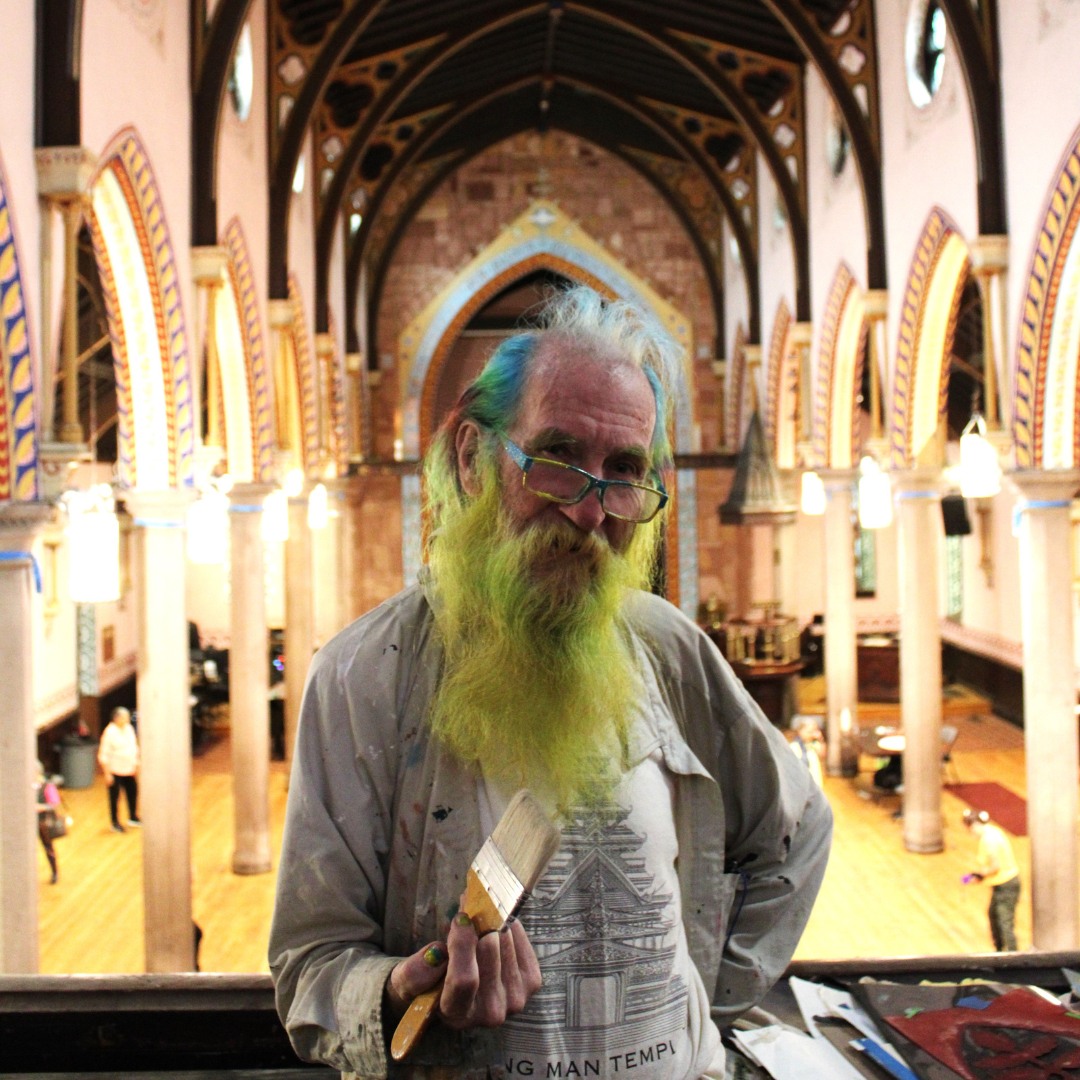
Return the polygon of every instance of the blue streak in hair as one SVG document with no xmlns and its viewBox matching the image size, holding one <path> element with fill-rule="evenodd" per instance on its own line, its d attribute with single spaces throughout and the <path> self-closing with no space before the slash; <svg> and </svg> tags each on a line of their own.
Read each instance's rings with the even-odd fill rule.
<svg viewBox="0 0 1080 1080">
<path fill-rule="evenodd" d="M 465 408 L 464 415 L 484 427 L 494 430 L 505 430 L 520 404 L 529 367 L 529 362 L 535 350 L 537 340 L 535 334 L 525 333 L 508 338 L 499 345 L 471 387 L 472 400 Z"/>
</svg>

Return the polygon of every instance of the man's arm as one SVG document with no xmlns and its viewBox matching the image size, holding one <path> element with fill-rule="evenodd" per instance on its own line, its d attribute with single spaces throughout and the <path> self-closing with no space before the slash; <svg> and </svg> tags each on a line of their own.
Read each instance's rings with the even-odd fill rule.
<svg viewBox="0 0 1080 1080">
<path fill-rule="evenodd" d="M 374 735 L 365 755 L 356 748 L 339 653 L 329 645 L 313 662 L 303 700 L 295 747 L 269 952 L 279 1012 L 299 1056 L 368 1075 L 385 1075 L 386 1060 L 382 1018 L 383 985 L 399 958 L 383 954 L 382 911 L 386 887 L 384 869 L 389 840 L 390 769 L 384 764 L 385 746 Z"/>
<path fill-rule="evenodd" d="M 734 896 L 724 933 L 723 949 L 713 997 L 714 1016 L 720 1023 L 733 1018 L 758 1003 L 789 964 L 810 914 L 825 872 L 832 836 L 832 813 L 823 792 L 775 726 L 766 717 L 707 636 L 693 628 L 693 658 L 682 657 L 679 664 L 685 683 L 701 688 L 683 702 L 698 717 L 697 752 L 719 786 L 723 809 L 726 872 L 733 880 Z"/>
<path fill-rule="evenodd" d="M 726 869 L 738 877 L 714 1000 L 714 1018 L 728 1021 L 760 1001 L 787 967 L 809 918 L 826 869 L 832 830 L 832 810 L 805 768 L 792 775 L 787 763 L 800 764 L 792 753 L 780 754 L 774 746 L 771 753 L 757 762 L 747 774 L 755 793 L 734 793 L 742 803 L 741 832 L 729 836 Z M 764 798 L 774 804 L 770 807 L 753 806 Z"/>
<path fill-rule="evenodd" d="M 432 766 L 415 737 L 420 715 L 426 713 L 428 695 L 423 690 L 410 699 L 416 667 L 434 670 L 429 657 L 412 663 L 416 623 L 401 624 L 393 609 L 361 628 L 355 627 L 317 653 L 307 681 L 295 748 L 269 953 L 279 1013 L 299 1056 L 371 1077 L 387 1074 L 387 1046 L 404 1004 L 446 975 L 439 1025 L 418 1050 L 449 1064 L 487 1051 L 487 1042 L 469 1029 L 497 1026 L 508 1012 L 518 1011 L 539 985 L 539 967 L 519 923 L 506 933 L 478 939 L 471 926 L 446 926 L 457 890 L 464 887 L 467 863 L 483 841 L 473 835 L 465 799 L 448 797 L 451 791 L 464 792 L 446 777 L 448 763 Z M 444 776 L 443 797 L 454 812 L 434 819 L 423 800 L 432 798 L 430 768 Z M 426 936 L 445 935 L 445 941 L 414 941 L 419 916 Z M 439 834 L 423 840 L 425 827 Z M 395 816 L 395 799 L 404 809 Z"/>
</svg>

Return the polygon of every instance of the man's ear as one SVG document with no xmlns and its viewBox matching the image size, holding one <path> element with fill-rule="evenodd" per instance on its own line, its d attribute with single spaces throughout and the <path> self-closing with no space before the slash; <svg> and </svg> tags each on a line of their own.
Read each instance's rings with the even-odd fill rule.
<svg viewBox="0 0 1080 1080">
<path fill-rule="evenodd" d="M 478 426 L 472 420 L 465 420 L 458 427 L 455 439 L 455 446 L 459 482 L 463 491 L 471 497 L 478 495 L 480 490 L 480 484 L 477 468 L 477 461 L 480 434 Z"/>
</svg>

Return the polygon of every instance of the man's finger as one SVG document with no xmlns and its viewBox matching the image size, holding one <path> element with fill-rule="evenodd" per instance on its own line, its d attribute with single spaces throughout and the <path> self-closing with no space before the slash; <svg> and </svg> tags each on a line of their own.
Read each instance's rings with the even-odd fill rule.
<svg viewBox="0 0 1080 1080">
<path fill-rule="evenodd" d="M 515 919 L 511 924 L 510 929 L 514 939 L 515 951 L 518 966 L 527 997 L 530 997 L 540 989 L 543 984 L 543 979 L 538 959 L 527 934 L 521 922 Z"/>
<path fill-rule="evenodd" d="M 386 998 L 395 1015 L 402 1016 L 412 999 L 435 986 L 445 974 L 448 956 L 447 945 L 442 942 L 434 942 L 399 962 L 393 969 L 386 983 Z"/>
<path fill-rule="evenodd" d="M 460 1028 L 469 1025 L 479 984 L 479 971 L 477 963 L 478 935 L 469 916 L 463 912 L 459 912 L 452 921 L 447 936 L 447 943 L 449 954 L 445 983 L 439 1000 L 439 1010 L 445 1022 L 452 1027 Z"/>
<path fill-rule="evenodd" d="M 474 1002 L 471 1024 L 475 1026 L 497 1026 L 503 1023 L 507 1015 L 505 991 L 502 968 L 502 941 L 505 935 L 498 933 L 489 933 L 480 938 L 476 952 L 479 982 Z"/>
</svg>

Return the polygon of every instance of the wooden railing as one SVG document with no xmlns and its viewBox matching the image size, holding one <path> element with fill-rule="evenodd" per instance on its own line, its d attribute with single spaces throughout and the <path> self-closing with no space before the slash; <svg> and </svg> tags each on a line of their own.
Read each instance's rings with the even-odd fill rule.
<svg viewBox="0 0 1080 1080">
<path fill-rule="evenodd" d="M 296 1059 L 275 1011 L 270 978 L 262 975 L 179 974 L 175 975 L 0 976 L 0 1076 L 62 1078 L 96 1073 L 117 1078 L 144 1078 L 153 1073 L 183 1074 L 186 1080 L 220 1080 L 241 1076 L 248 1080 L 296 1080 L 338 1076 L 336 1070 L 306 1064 Z M 845 981 L 865 976 L 904 982 L 927 977 L 947 982 L 981 976 L 1000 982 L 1040 986 L 1059 994 L 1068 988 L 1062 968 L 1080 969 L 1080 952 L 794 962 L 787 974 L 809 979 Z M 796 1026 L 802 1025 L 785 977 L 763 1003 L 767 1011 Z"/>
</svg>

